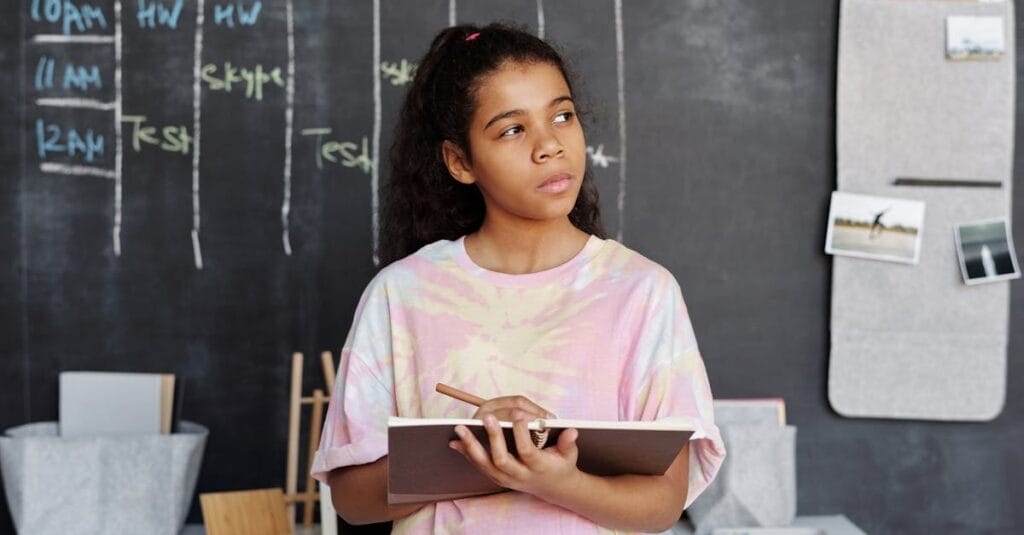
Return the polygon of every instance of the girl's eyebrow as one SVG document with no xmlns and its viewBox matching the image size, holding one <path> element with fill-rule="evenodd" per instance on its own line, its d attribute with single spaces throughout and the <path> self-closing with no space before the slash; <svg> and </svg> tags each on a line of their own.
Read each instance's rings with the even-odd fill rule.
<svg viewBox="0 0 1024 535">
<path fill-rule="evenodd" d="M 494 123 L 500 120 L 515 116 L 521 115 L 525 113 L 525 111 L 521 109 L 515 109 L 503 112 L 496 115 L 489 120 L 483 128 L 485 131 Z M 552 100 L 548 105 L 548 107 L 552 107 L 566 101 L 572 102 L 572 98 L 567 95 L 562 95 Z"/>
</svg>

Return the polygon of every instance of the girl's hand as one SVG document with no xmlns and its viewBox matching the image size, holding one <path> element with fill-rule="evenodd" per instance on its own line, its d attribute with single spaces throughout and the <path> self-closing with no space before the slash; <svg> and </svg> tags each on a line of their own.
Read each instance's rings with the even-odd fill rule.
<svg viewBox="0 0 1024 535">
<path fill-rule="evenodd" d="M 459 452 L 482 473 L 502 487 L 527 493 L 546 499 L 550 496 L 564 495 L 567 488 L 575 484 L 580 473 L 577 468 L 578 450 L 576 445 L 577 429 L 566 429 L 561 433 L 555 446 L 539 449 L 532 443 L 526 419 L 518 419 L 514 421 L 513 432 L 518 458 L 509 452 L 498 420 L 492 415 L 486 415 L 484 421 L 490 444 L 489 450 L 483 446 L 465 426 L 455 426 L 455 432 L 461 438 L 450 442 L 450 447 Z"/>
<path fill-rule="evenodd" d="M 523 396 L 505 396 L 487 400 L 481 404 L 472 418 L 482 420 L 489 414 L 495 416 L 498 421 L 505 421 L 530 420 L 540 418 L 551 418 L 555 415 Z"/>
</svg>

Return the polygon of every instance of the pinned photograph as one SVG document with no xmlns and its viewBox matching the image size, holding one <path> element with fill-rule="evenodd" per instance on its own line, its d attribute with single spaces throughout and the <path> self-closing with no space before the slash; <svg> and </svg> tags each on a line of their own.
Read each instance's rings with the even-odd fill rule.
<svg viewBox="0 0 1024 535">
<path fill-rule="evenodd" d="M 825 252 L 831 254 L 913 264 L 918 263 L 925 207 L 925 203 L 920 201 L 837 192 L 832 193 Z"/>
<path fill-rule="evenodd" d="M 969 285 L 1019 278 L 1020 274 L 1016 255 L 1006 218 L 956 225 L 955 236 L 961 270 L 965 283 Z"/>
<path fill-rule="evenodd" d="M 946 55 L 949 60 L 988 60 L 1000 58 L 1005 52 L 1004 22 L 1002 17 L 986 16 L 949 16 L 946 20 Z"/>
</svg>

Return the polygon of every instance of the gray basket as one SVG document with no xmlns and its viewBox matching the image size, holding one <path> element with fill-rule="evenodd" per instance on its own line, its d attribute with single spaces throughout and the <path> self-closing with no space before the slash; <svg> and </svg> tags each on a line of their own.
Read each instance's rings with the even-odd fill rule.
<svg viewBox="0 0 1024 535">
<path fill-rule="evenodd" d="M 204 426 L 182 420 L 177 433 L 165 435 L 145 435 L 60 438 L 56 422 L 38 422 L 8 429 L 0 439 L 0 470 L 14 524 L 20 533 L 36 535 L 119 534 L 176 535 L 181 531 L 191 504 L 208 432 Z"/>
<path fill-rule="evenodd" d="M 687 511 L 695 527 L 695 535 L 706 535 L 716 528 L 737 527 L 775 527 L 791 525 L 796 515 L 795 427 L 767 425 L 721 425 L 720 430 L 728 454 L 715 480 L 691 505 Z"/>
</svg>

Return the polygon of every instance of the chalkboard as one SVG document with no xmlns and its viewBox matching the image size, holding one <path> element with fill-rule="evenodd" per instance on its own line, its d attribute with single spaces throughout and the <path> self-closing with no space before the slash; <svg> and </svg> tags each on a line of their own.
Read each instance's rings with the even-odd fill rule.
<svg viewBox="0 0 1024 535">
<path fill-rule="evenodd" d="M 822 253 L 829 193 L 835 188 L 835 97 L 837 1 L 545 0 L 15 0 L 0 8 L 0 229 L 0 389 L 0 428 L 57 417 L 57 372 L 74 369 L 173 372 L 187 384 L 182 416 L 212 429 L 197 492 L 280 486 L 284 481 L 289 354 L 340 349 L 361 291 L 376 271 L 378 187 L 387 174 L 386 153 L 405 86 L 432 35 L 453 22 L 515 21 L 560 45 L 580 76 L 580 91 L 595 112 L 586 135 L 609 234 L 669 268 L 680 281 L 717 397 L 783 396 L 798 432 L 798 514 L 845 514 L 868 533 L 1014 532 L 1024 528 L 1024 488 L 1022 372 L 1024 290 L 1013 282 L 1007 407 L 998 419 L 983 425 L 840 419 L 826 400 L 831 259 Z M 320 384 L 316 360 L 308 357 L 305 384 Z M 3 504 L 0 532 L 13 530 Z M 189 521 L 202 521 L 196 505 Z"/>
</svg>

